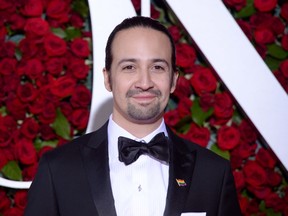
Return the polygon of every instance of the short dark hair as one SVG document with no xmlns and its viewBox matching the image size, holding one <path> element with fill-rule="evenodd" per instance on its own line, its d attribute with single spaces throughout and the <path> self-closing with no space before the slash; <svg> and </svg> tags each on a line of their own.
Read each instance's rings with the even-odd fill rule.
<svg viewBox="0 0 288 216">
<path fill-rule="evenodd" d="M 139 16 L 135 16 L 131 18 L 127 18 L 115 27 L 108 38 L 105 51 L 106 52 L 105 63 L 105 67 L 107 71 L 110 71 L 113 58 L 112 53 L 112 49 L 111 47 L 115 37 L 118 32 L 122 30 L 138 27 L 150 28 L 161 32 L 167 36 L 169 38 L 172 50 L 171 60 L 173 72 L 174 71 L 175 73 L 176 69 L 176 54 L 174 41 L 170 33 L 164 25 L 163 25 L 158 21 L 154 19 L 147 17 Z"/>
</svg>

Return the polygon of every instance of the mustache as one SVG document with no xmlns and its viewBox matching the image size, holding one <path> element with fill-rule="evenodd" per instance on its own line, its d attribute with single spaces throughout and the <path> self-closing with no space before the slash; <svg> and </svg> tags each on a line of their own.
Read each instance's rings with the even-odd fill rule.
<svg viewBox="0 0 288 216">
<path fill-rule="evenodd" d="M 143 93 L 147 93 L 147 92 L 154 95 L 158 97 L 162 95 L 160 90 L 151 89 L 145 90 L 139 89 L 136 89 L 132 90 L 128 90 L 128 93 L 127 91 L 126 96 L 127 98 L 132 97 L 135 95 Z"/>
</svg>

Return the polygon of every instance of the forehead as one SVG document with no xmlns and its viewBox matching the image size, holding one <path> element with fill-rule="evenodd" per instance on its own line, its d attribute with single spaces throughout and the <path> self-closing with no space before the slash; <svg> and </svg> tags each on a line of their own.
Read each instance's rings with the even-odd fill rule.
<svg viewBox="0 0 288 216">
<path fill-rule="evenodd" d="M 172 49 L 169 38 L 163 32 L 149 28 L 145 27 L 134 27 L 128 29 L 122 30 L 117 33 L 112 44 L 112 50 L 113 58 L 117 58 L 118 56 L 141 57 L 149 55 L 153 58 L 169 58 L 169 63 L 172 53 Z M 132 54 L 134 56 L 128 56 Z"/>
</svg>

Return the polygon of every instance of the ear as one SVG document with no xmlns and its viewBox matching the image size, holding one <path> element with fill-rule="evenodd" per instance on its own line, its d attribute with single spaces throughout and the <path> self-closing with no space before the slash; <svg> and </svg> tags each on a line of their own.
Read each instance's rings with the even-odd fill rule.
<svg viewBox="0 0 288 216">
<path fill-rule="evenodd" d="M 174 71 L 176 72 L 172 72 L 174 73 L 172 79 L 170 93 L 173 93 L 174 92 L 176 88 L 179 75 L 179 72 L 178 71 Z"/>
<path fill-rule="evenodd" d="M 107 68 L 103 68 L 104 83 L 106 89 L 110 92 L 112 91 L 112 89 L 110 81 L 110 74 L 109 76 L 110 73 L 105 69 Z"/>
</svg>

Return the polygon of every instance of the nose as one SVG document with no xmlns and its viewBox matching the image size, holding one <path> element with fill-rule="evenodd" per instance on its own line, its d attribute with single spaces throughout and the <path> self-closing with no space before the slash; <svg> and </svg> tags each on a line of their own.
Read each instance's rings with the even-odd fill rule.
<svg viewBox="0 0 288 216">
<path fill-rule="evenodd" d="M 151 78 L 151 75 L 148 70 L 143 70 L 139 71 L 136 84 L 135 82 L 135 87 L 138 88 L 142 89 L 143 90 L 147 90 L 153 88 L 154 84 Z"/>
</svg>

